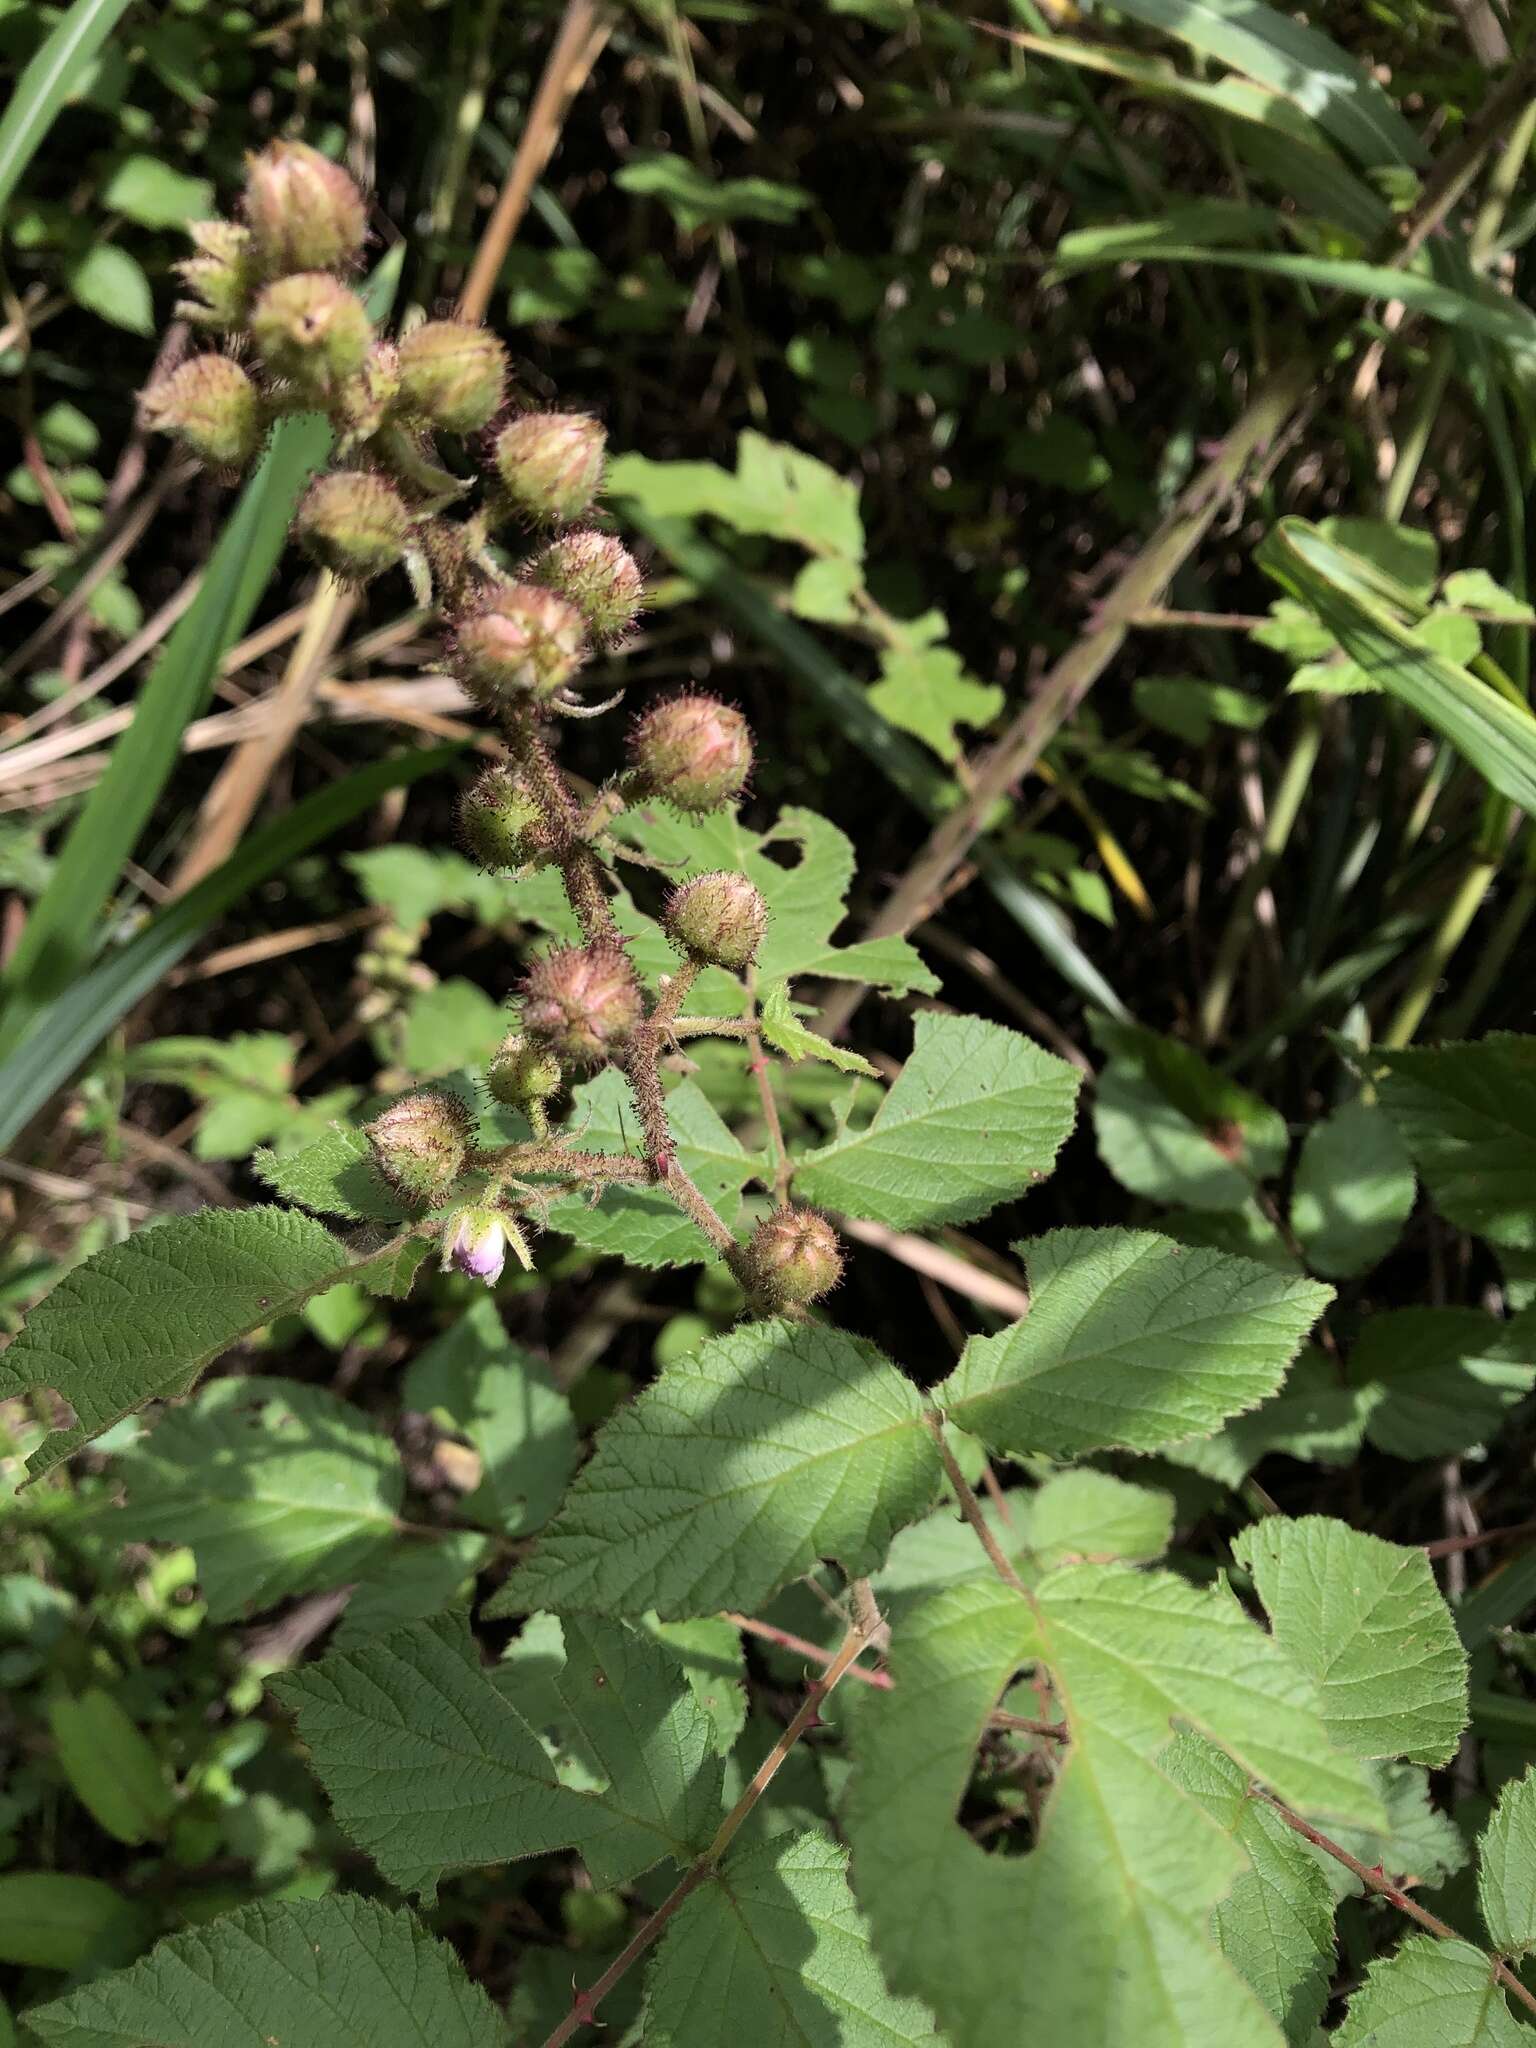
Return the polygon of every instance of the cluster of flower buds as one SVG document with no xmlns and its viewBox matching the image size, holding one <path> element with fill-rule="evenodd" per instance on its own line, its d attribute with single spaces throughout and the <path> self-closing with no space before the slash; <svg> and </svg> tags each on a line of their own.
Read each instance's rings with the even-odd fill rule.
<svg viewBox="0 0 1536 2048">
<path fill-rule="evenodd" d="M 394 338 L 378 335 L 355 282 L 367 237 L 367 203 L 347 171 L 303 143 L 279 141 L 249 159 L 237 218 L 193 224 L 180 313 L 211 341 L 143 393 L 142 416 L 220 474 L 239 473 L 283 414 L 318 411 L 330 420 L 335 457 L 299 503 L 293 533 L 306 555 L 338 581 L 358 587 L 399 568 L 443 622 L 443 665 L 505 737 L 507 754 L 462 792 L 457 819 L 465 852 L 489 871 L 558 870 L 586 943 L 556 947 L 530 962 L 516 995 L 517 1020 L 484 1077 L 492 1101 L 525 1117 L 538 1145 L 550 1145 L 550 1118 L 573 1080 L 613 1061 L 627 1072 L 656 1176 L 676 1172 L 655 1056 L 698 969 L 745 974 L 756 964 L 769 922 L 764 897 L 745 874 L 721 870 L 681 877 L 664 904 L 662 927 L 684 965 L 652 998 L 642 986 L 605 898 L 619 819 L 628 806 L 657 804 L 693 821 L 741 798 L 753 771 L 753 737 L 739 710 L 689 688 L 652 702 L 631 724 L 623 769 L 587 803 L 577 801 L 548 745 L 552 719 L 598 713 L 575 693 L 589 660 L 622 647 L 646 599 L 642 569 L 621 541 L 598 523 L 607 451 L 602 424 L 582 412 L 519 409 L 510 401 L 507 351 L 485 326 L 454 318 L 426 318 Z M 455 1093 L 431 1086 L 397 1101 L 367 1128 L 377 1168 L 408 1207 L 445 1212 L 444 1266 L 494 1282 L 509 1250 L 528 1263 L 512 1199 L 476 1144 L 476 1119 Z M 836 1284 L 842 1261 L 832 1226 L 812 1211 L 779 1208 L 731 1258 L 754 1310 L 799 1312 Z M 463 1174 L 474 1169 L 477 1202 L 464 1208 Z M 508 551 L 520 534 L 529 552 L 519 564 Z"/>
</svg>

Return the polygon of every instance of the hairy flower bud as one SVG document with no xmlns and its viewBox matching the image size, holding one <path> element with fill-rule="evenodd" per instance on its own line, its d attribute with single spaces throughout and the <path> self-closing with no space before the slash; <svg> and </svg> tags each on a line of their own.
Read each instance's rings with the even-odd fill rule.
<svg viewBox="0 0 1536 2048">
<path fill-rule="evenodd" d="M 580 613 L 558 594 L 530 585 L 507 585 L 495 591 L 486 607 L 461 619 L 454 630 L 449 655 L 450 667 L 469 691 L 489 709 L 548 700 L 573 678 L 586 655 L 586 632 Z"/>
<path fill-rule="evenodd" d="M 366 308 L 353 292 L 324 271 L 308 271 L 281 278 L 265 287 L 255 302 L 250 319 L 250 334 L 262 363 L 272 375 L 289 382 L 304 399 L 321 402 L 366 364 L 373 339 Z"/>
<path fill-rule="evenodd" d="M 582 613 L 594 642 L 607 649 L 618 645 L 632 626 L 644 602 L 644 579 L 637 561 L 617 538 L 594 530 L 583 530 L 560 537 L 539 553 L 529 565 L 528 574 L 535 581 L 567 598 Z"/>
<path fill-rule="evenodd" d="M 342 432 L 340 444 L 343 453 L 367 440 L 379 431 L 399 394 L 398 352 L 392 343 L 380 342 L 373 343 L 361 368 L 340 382 L 333 393 L 332 414 Z"/>
<path fill-rule="evenodd" d="M 153 430 L 172 434 L 204 462 L 215 467 L 239 467 L 251 460 L 260 448 L 264 431 L 258 390 L 239 364 L 223 354 L 204 354 L 189 359 L 143 392 L 139 406 L 144 423 Z"/>
<path fill-rule="evenodd" d="M 683 694 L 656 704 L 636 721 L 629 736 L 629 753 L 639 793 L 658 798 L 684 814 L 699 815 L 716 809 L 741 793 L 752 767 L 753 751 L 749 727 L 740 712 L 704 694 Z"/>
<path fill-rule="evenodd" d="M 427 1088 L 397 1100 L 365 1129 L 379 1171 L 401 1197 L 413 1203 L 430 1204 L 442 1198 L 467 1163 L 474 1121 L 467 1106 L 456 1096 L 441 1088 Z"/>
<path fill-rule="evenodd" d="M 348 584 L 363 585 L 401 560 L 410 528 L 410 513 L 401 495 L 386 478 L 367 471 L 339 471 L 319 476 L 310 486 L 299 507 L 294 524 L 294 537 L 312 560 Z"/>
<path fill-rule="evenodd" d="M 728 871 L 715 871 L 689 880 L 671 891 L 664 906 L 663 923 L 668 939 L 683 953 L 702 966 L 715 966 L 739 973 L 753 962 L 767 926 L 767 906 L 760 892 L 744 874 Z"/>
<path fill-rule="evenodd" d="M 523 1028 L 528 1037 L 552 1052 L 567 1066 L 598 1067 L 625 1043 L 643 1017 L 640 989 L 627 956 L 617 944 L 598 942 L 586 947 L 561 947 L 533 961 L 521 985 Z"/>
<path fill-rule="evenodd" d="M 305 143 L 279 140 L 248 159 L 243 209 L 259 274 L 269 279 L 303 271 L 327 271 L 345 268 L 359 255 L 366 235 L 366 211 L 361 192 L 348 173 Z"/>
<path fill-rule="evenodd" d="M 491 1096 L 504 1106 L 524 1111 L 547 1100 L 559 1091 L 564 1077 L 559 1061 L 549 1049 L 513 1031 L 508 1034 L 487 1066 L 486 1083 Z"/>
<path fill-rule="evenodd" d="M 451 320 L 438 320 L 416 327 L 400 344 L 399 358 L 402 402 L 409 411 L 433 427 L 456 434 L 467 434 L 485 426 L 503 403 L 506 381 L 506 353 L 500 341 L 485 328 Z"/>
<path fill-rule="evenodd" d="M 194 298 L 176 303 L 175 314 L 194 324 L 225 333 L 243 326 L 256 275 L 248 230 L 235 223 L 218 219 L 189 223 L 187 230 L 199 253 L 172 266 Z"/>
<path fill-rule="evenodd" d="M 532 1257 L 526 1241 L 516 1222 L 505 1213 L 483 1207 L 471 1206 L 453 1212 L 444 1228 L 442 1265 L 493 1287 L 501 1277 L 507 1251 L 510 1247 L 525 1270 L 532 1269 Z"/>
<path fill-rule="evenodd" d="M 543 865 L 551 856 L 552 838 L 542 812 L 513 769 L 500 764 L 491 766 L 460 795 L 457 814 L 460 833 L 467 854 L 487 870 L 514 869 Z"/>
<path fill-rule="evenodd" d="M 836 1232 L 823 1215 L 809 1208 L 779 1208 L 758 1225 L 746 1249 L 745 1262 L 750 1294 L 768 1311 L 805 1306 L 829 1292 L 842 1276 L 843 1260 Z"/>
<path fill-rule="evenodd" d="M 493 452 L 494 467 L 506 509 L 536 525 L 565 525 L 587 514 L 600 488 L 604 469 L 605 429 L 591 416 L 571 413 L 528 414 L 510 422 L 496 437 Z"/>
</svg>

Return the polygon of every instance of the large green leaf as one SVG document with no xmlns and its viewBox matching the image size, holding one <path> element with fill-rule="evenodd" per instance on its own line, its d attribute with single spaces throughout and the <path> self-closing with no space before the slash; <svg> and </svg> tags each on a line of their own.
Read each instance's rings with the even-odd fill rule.
<svg viewBox="0 0 1536 2048">
<path fill-rule="evenodd" d="M 1234 1557 L 1249 1569 L 1277 1640 L 1296 1664 L 1315 1678 L 1329 1735 L 1338 1746 L 1361 1758 L 1404 1757 L 1427 1764 L 1443 1764 L 1454 1754 L 1467 1720 L 1467 1659 L 1423 1550 L 1403 1548 L 1319 1515 L 1293 1519 L 1276 1515 L 1246 1529 L 1233 1542 Z"/>
<path fill-rule="evenodd" d="M 1371 1963 L 1364 1984 L 1352 1995 L 1344 2022 L 1329 2038 L 1336 2048 L 1536 2048 L 1536 2033 L 1512 2018 L 1502 1989 L 1493 1978 L 1486 1954 L 1466 1942 L 1415 1935 L 1405 1940 L 1392 1955 Z"/>
<path fill-rule="evenodd" d="M 355 1894 L 327 1898 L 259 1901 L 164 1940 L 130 1968 L 103 1976 L 27 2013 L 28 2025 L 47 2043 L 66 2048 L 237 2048 L 385 2048 L 501 2048 L 505 2030 L 484 1991 L 470 1979 L 452 1950 L 403 1912 Z"/>
<path fill-rule="evenodd" d="M 97 53 L 127 8 L 128 0 L 77 0 L 63 13 L 17 80 L 0 124 L 0 219 L 4 215 L 19 181 L 61 107 L 83 81 Z"/>
<path fill-rule="evenodd" d="M 606 1425 L 554 1522 L 486 1610 L 492 1617 L 542 1609 L 640 1615 L 653 1607 L 665 1619 L 711 1614 L 727 1606 L 754 1613 L 780 1586 L 828 1556 L 857 1576 L 881 1562 L 894 1532 L 930 1507 L 939 1486 L 939 1463 L 918 1393 L 872 1345 L 837 1330 L 808 1323 L 772 1320 L 745 1324 L 682 1358 Z"/>
<path fill-rule="evenodd" d="M 1382 1104 L 1398 1130 L 1438 1208 L 1451 1224 L 1520 1251 L 1536 1247 L 1536 1037 L 1497 1032 L 1478 1042 L 1376 1053 L 1387 1070 L 1380 1089 Z"/>
<path fill-rule="evenodd" d="M 1492 1818 L 1480 1839 L 1478 1895 L 1483 1919 L 1496 1950 L 1507 1956 L 1521 1957 L 1536 1949 L 1536 1773 L 1529 1768 L 1522 1777 L 1508 1781 L 1500 1793 Z"/>
<path fill-rule="evenodd" d="M 730 2014 L 733 2048 L 886 2048 L 937 2041 L 930 2015 L 915 1999 L 895 1997 L 887 1990 L 870 1947 L 868 1929 L 847 1882 L 846 1853 L 826 1836 L 806 1831 L 737 1849 L 692 1896 L 670 1923 L 648 1973 L 644 2030 L 646 2048 L 697 2048 L 718 2033 L 723 2015 Z"/>
<path fill-rule="evenodd" d="M 1372 682 L 1403 702 L 1438 733 L 1495 789 L 1526 811 L 1536 811 L 1536 715 L 1463 667 L 1424 644 L 1385 603 L 1367 592 L 1382 579 L 1369 576 L 1369 565 L 1334 544 L 1309 522 L 1290 517 L 1277 523 L 1254 558 L 1284 587 L 1308 605 Z"/>
<path fill-rule="evenodd" d="M 1381 1106 L 1355 1099 L 1309 1129 L 1301 1150 L 1292 1196 L 1290 1222 L 1313 1270 L 1334 1278 L 1362 1273 L 1383 1259 L 1397 1241 L 1413 1207 L 1416 1185 L 1412 1163 L 1393 1123 Z"/>
<path fill-rule="evenodd" d="M 1048 1576 L 1031 1602 L 987 1576 L 928 1597 L 894 1628 L 889 1662 L 895 1688 L 860 1706 L 854 1777 L 845 1805 L 855 1883 L 889 1982 L 930 2002 L 955 2048 L 1035 2038 L 1085 2048 L 1186 2048 L 1193 2042 L 1279 2043 L 1279 2028 L 1215 1942 L 1209 1918 L 1247 1861 L 1228 1829 L 1166 1774 L 1160 1762 L 1176 1720 L 1209 1737 L 1250 1773 L 1305 1810 L 1375 1822 L 1382 1811 L 1359 1766 L 1329 1744 L 1311 1685 L 1225 1593 L 1118 1566 L 1072 1565 Z M 978 1732 L 1018 1668 L 1039 1663 L 1053 1679 L 1071 1734 L 1032 1853 L 990 1858 L 957 1824 Z"/>
<path fill-rule="evenodd" d="M 1505 1323 L 1478 1309 L 1412 1308 L 1378 1311 L 1365 1319 L 1349 1362 L 1350 1375 L 1366 1403 L 1366 1434 L 1373 1443 L 1393 1456 L 1416 1459 L 1454 1455 L 1490 1441 L 1508 1414 L 1536 1385 L 1536 1318 L 1529 1311 Z"/>
<path fill-rule="evenodd" d="M 575 1846 L 601 1887 L 627 1883 L 663 1858 L 685 1862 L 705 1846 L 719 1818 L 721 1775 L 712 1722 L 685 1682 L 676 1660 L 642 1636 L 611 1624 L 565 1624 L 566 1660 L 554 1683 L 585 1762 L 584 1790 L 562 1783 L 542 1743 L 486 1672 L 462 1618 L 448 1616 L 414 1624 L 339 1652 L 277 1681 L 276 1691 L 298 1710 L 299 1726 L 339 1823 L 397 1886 L 430 1896 L 442 1873 Z"/>
<path fill-rule="evenodd" d="M 1074 1121 L 1080 1075 L 1076 1069 L 1017 1032 L 981 1019 L 921 1013 L 916 1020 L 913 1054 L 867 1126 L 845 1132 L 795 1165 L 795 1191 L 809 1201 L 902 1228 L 975 1219 L 1046 1177 Z"/>
<path fill-rule="evenodd" d="M 993 1337 L 972 1337 L 952 1375 L 935 1390 L 934 1399 L 957 1424 L 1009 1455 L 1043 1451 L 1066 1457 L 1110 1446 L 1146 1451 L 1211 1431 L 1274 1393 L 1303 1339 L 1332 1296 L 1326 1286 L 1221 1252 L 1184 1246 L 1149 1231 L 1061 1230 L 1015 1247 L 1026 1262 L 1031 1284 L 1031 1312 Z"/>
<path fill-rule="evenodd" d="M 291 1596 L 352 1581 L 394 1546 L 405 1480 L 396 1446 L 358 1410 L 323 1388 L 274 1378 L 216 1378 L 189 1404 L 166 1413 L 152 1433 L 119 1457 L 118 1469 L 127 1483 L 126 1504 L 110 1525 L 118 1537 L 184 1543 L 191 1545 L 211 1619 L 221 1621 Z"/>
<path fill-rule="evenodd" d="M 28 1473 L 35 1479 L 139 1406 L 187 1392 L 205 1367 L 242 1338 L 345 1278 L 354 1262 L 339 1241 L 310 1217 L 269 1207 L 209 1210 L 154 1226 L 98 1253 L 68 1274 L 32 1313 L 21 1333 L 0 1357 L 0 1399 L 51 1388 L 74 1407 L 75 1424 L 50 1433 L 28 1460 Z"/>
</svg>

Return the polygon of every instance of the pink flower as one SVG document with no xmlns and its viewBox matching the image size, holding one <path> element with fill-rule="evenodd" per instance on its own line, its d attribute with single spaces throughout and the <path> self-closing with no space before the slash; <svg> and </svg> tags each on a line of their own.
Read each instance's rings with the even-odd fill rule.
<svg viewBox="0 0 1536 2048">
<path fill-rule="evenodd" d="M 449 1267 L 494 1287 L 501 1275 L 508 1245 L 508 1233 L 504 1219 L 493 1210 L 465 1208 L 450 1218 L 445 1235 L 444 1268 Z"/>
</svg>

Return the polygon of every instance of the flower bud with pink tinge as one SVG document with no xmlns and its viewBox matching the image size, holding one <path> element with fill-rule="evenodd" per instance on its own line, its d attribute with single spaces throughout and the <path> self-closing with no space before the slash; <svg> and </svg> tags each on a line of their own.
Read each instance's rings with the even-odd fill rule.
<svg viewBox="0 0 1536 2048">
<path fill-rule="evenodd" d="M 541 865 L 551 857 L 552 843 L 542 810 L 525 788 L 515 770 L 498 763 L 487 768 L 460 796 L 457 815 L 461 839 L 467 853 L 481 866 L 491 871 Z"/>
<path fill-rule="evenodd" d="M 258 391 L 241 366 L 225 355 L 196 355 L 150 386 L 140 397 L 141 418 L 150 429 L 173 435 L 203 462 L 218 468 L 241 467 L 253 458 L 261 446 L 264 430 Z"/>
<path fill-rule="evenodd" d="M 750 728 L 738 710 L 704 694 L 684 694 L 665 700 L 645 712 L 631 729 L 627 746 L 639 794 L 660 799 L 686 815 L 701 815 L 713 811 L 742 793 L 754 762 Z"/>
<path fill-rule="evenodd" d="M 401 495 L 386 478 L 366 471 L 339 471 L 320 476 L 311 484 L 296 514 L 293 534 L 310 558 L 349 585 L 362 585 L 401 561 L 410 530 L 410 513 Z"/>
<path fill-rule="evenodd" d="M 521 985 L 523 1032 L 568 1066 L 594 1068 L 602 1065 L 625 1044 L 644 1016 L 641 993 L 628 957 L 618 945 L 599 941 L 589 946 L 559 948 L 533 961 Z"/>
<path fill-rule="evenodd" d="M 587 415 L 568 413 L 527 414 L 511 421 L 496 437 L 492 459 L 505 509 L 535 525 L 566 525 L 578 520 L 589 511 L 602 483 L 607 435 L 598 421 Z"/>
<path fill-rule="evenodd" d="M 617 538 L 594 530 L 583 530 L 564 535 L 542 550 L 527 567 L 530 579 L 564 596 L 582 613 L 595 644 L 610 649 L 620 644 L 641 610 L 644 600 L 644 577 L 636 560 Z"/>
<path fill-rule="evenodd" d="M 449 1217 L 443 1236 L 443 1271 L 450 1268 L 493 1287 L 501 1277 L 508 1248 L 512 1249 L 525 1270 L 531 1269 L 531 1254 L 522 1233 L 514 1219 L 500 1212 L 482 1207 L 465 1207 Z"/>
<path fill-rule="evenodd" d="M 434 428 L 464 435 L 485 426 L 502 404 L 506 385 L 506 353 L 500 341 L 487 329 L 457 321 L 439 319 L 417 327 L 401 341 L 399 353 L 401 401 L 404 408 Z"/>
<path fill-rule="evenodd" d="M 576 675 L 587 652 L 585 624 L 575 607 L 555 593 L 533 585 L 508 585 L 497 590 L 485 607 L 462 618 L 454 630 L 449 657 L 450 667 L 469 691 L 490 710 L 549 700 Z"/>
<path fill-rule="evenodd" d="M 768 911 L 762 895 L 744 874 L 718 870 L 692 879 L 672 890 L 664 906 L 663 923 L 669 941 L 700 966 L 715 966 L 739 973 L 753 962 L 766 930 Z"/>
<path fill-rule="evenodd" d="M 258 272 L 268 279 L 303 271 L 331 271 L 349 266 L 361 251 L 366 233 L 366 209 L 360 190 L 346 171 L 307 145 L 296 141 L 277 141 L 248 159 L 243 208 Z"/>
<path fill-rule="evenodd" d="M 250 314 L 250 333 L 258 356 L 269 373 L 291 384 L 302 398 L 322 403 L 340 384 L 363 368 L 372 346 L 372 330 L 365 307 L 356 295 L 326 272 L 313 270 L 280 278 L 263 289 Z"/>
<path fill-rule="evenodd" d="M 834 1288 L 842 1275 L 843 1260 L 837 1234 L 825 1217 L 812 1209 L 789 1207 L 776 1210 L 759 1224 L 746 1248 L 745 1263 L 749 1291 L 758 1305 L 769 1312 L 807 1306 Z"/>
<path fill-rule="evenodd" d="M 466 1104 L 446 1089 L 426 1088 L 398 1100 L 365 1128 L 377 1169 L 399 1195 L 411 1203 L 428 1205 L 442 1198 L 466 1164 L 473 1134 L 473 1118 Z"/>
</svg>

